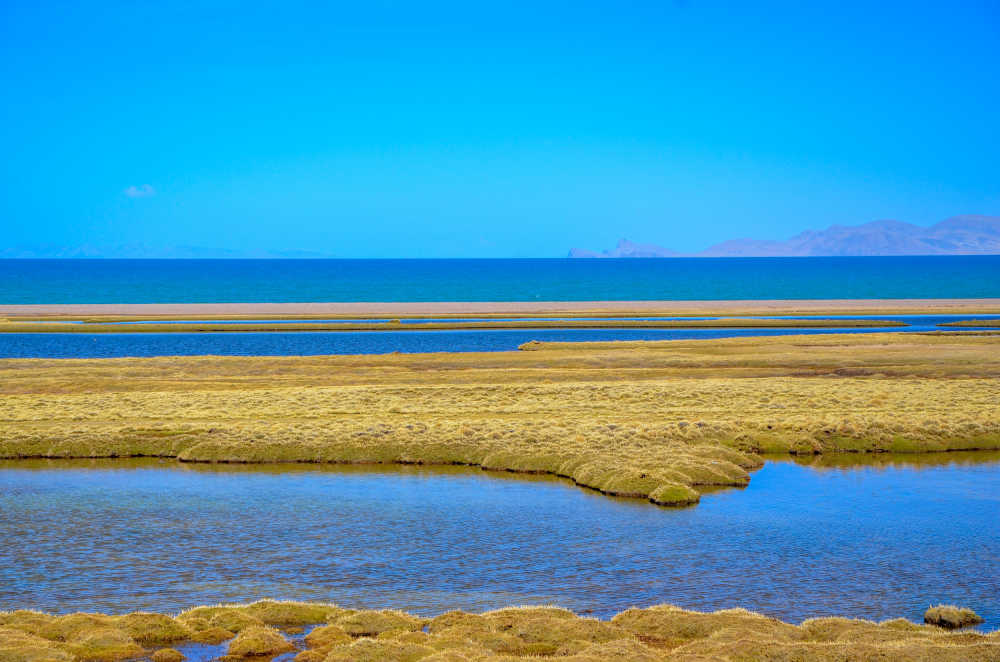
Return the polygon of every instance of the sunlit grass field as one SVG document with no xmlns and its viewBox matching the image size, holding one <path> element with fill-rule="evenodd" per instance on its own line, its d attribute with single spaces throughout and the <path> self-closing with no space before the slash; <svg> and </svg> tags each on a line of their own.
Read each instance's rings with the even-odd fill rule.
<svg viewBox="0 0 1000 662">
<path fill-rule="evenodd" d="M 641 498 L 665 505 L 692 505 L 706 486 L 746 485 L 763 452 L 828 453 L 837 451 L 910 452 L 1000 448 L 1000 337 L 956 334 L 839 334 L 689 341 L 527 344 L 517 352 L 313 357 L 188 357 L 68 360 L 24 359 L 0 361 L 0 457 L 74 457 L 167 456 L 185 461 L 440 463 L 555 474 L 609 494 Z"/>
</svg>

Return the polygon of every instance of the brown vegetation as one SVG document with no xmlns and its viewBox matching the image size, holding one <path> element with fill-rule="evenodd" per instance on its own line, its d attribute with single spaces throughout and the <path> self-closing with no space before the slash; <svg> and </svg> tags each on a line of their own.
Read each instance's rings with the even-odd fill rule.
<svg viewBox="0 0 1000 662">
<path fill-rule="evenodd" d="M 983 619 L 971 609 L 958 607 L 953 605 L 937 605 L 929 608 L 924 615 L 924 622 L 932 625 L 936 625 L 948 629 L 956 629 L 966 627 L 983 623 Z"/>
<path fill-rule="evenodd" d="M 151 662 L 182 662 L 187 658 L 177 650 L 170 648 L 165 648 L 154 651 L 150 658 Z"/>
<path fill-rule="evenodd" d="M 81 662 L 91 660 L 113 662 L 143 656 L 158 662 L 178 659 L 174 651 L 155 650 L 141 642 L 157 638 L 166 618 L 196 642 L 200 628 L 211 627 L 199 613 L 228 613 L 261 622 L 231 636 L 228 652 L 231 660 L 267 656 L 296 649 L 274 628 L 295 613 L 303 619 L 326 614 L 304 643 L 296 658 L 297 662 L 329 662 L 371 660 L 475 661 L 535 659 L 546 656 L 570 662 L 611 661 L 656 661 L 701 662 L 708 660 L 863 660 L 867 659 L 969 661 L 1000 659 L 1000 633 L 953 633 L 899 619 L 878 623 L 840 618 L 810 619 L 797 626 L 741 609 L 702 614 L 666 605 L 624 611 L 608 621 L 581 617 L 557 607 L 509 608 L 478 614 L 453 611 L 428 620 L 400 612 L 358 611 L 327 605 L 265 601 L 254 605 L 198 608 L 173 617 L 159 616 L 150 633 L 142 628 L 150 615 L 137 615 L 129 629 L 121 625 L 128 616 L 85 614 L 54 616 L 31 611 L 0 612 L 0 658 L 7 662 Z M 336 623 L 350 622 L 357 632 L 349 634 Z"/>
<path fill-rule="evenodd" d="M 229 656 L 244 657 L 271 656 L 295 650 L 295 646 L 287 640 L 275 628 L 263 626 L 251 626 L 242 630 L 233 638 L 228 647 L 227 652 Z"/>
<path fill-rule="evenodd" d="M 942 323 L 937 326 L 945 327 L 1000 327 L 1000 319 L 976 319 L 974 320 L 965 320 Z"/>
</svg>

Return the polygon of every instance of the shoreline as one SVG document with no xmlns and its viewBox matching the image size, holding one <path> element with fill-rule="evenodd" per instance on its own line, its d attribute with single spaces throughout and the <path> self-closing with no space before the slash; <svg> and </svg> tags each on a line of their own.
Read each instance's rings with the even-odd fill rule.
<svg viewBox="0 0 1000 662">
<path fill-rule="evenodd" d="M 528 301 L 492 302 L 316 302 L 294 303 L 134 303 L 90 304 L 0 304 L 0 317 L 111 316 L 183 316 L 187 318 L 210 316 L 312 316 L 397 317 L 411 315 L 506 315 L 527 314 L 542 315 L 629 314 L 690 316 L 698 315 L 937 314 L 1000 314 L 1000 298 L 982 299 L 860 299 L 672 301 L 668 300 L 624 301 Z"/>
</svg>

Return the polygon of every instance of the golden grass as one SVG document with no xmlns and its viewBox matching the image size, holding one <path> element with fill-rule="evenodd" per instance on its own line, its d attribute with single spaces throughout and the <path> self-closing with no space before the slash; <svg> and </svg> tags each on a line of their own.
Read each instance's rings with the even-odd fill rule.
<svg viewBox="0 0 1000 662">
<path fill-rule="evenodd" d="M 550 657 L 576 662 L 664 660 L 687 662 L 753 660 L 859 660 L 866 659 L 970 661 L 1000 659 L 1000 633 L 953 632 L 900 619 L 879 623 L 841 618 L 810 619 L 797 626 L 738 608 L 703 614 L 667 605 L 628 610 L 607 621 L 581 617 L 558 607 L 507 608 L 478 614 L 452 611 L 428 620 L 401 612 L 359 611 L 328 605 L 264 601 L 252 605 L 196 608 L 174 617 L 147 614 L 119 616 L 80 614 L 57 616 L 28 611 L 0 612 L 0 658 L 7 662 L 68 662 L 96 660 L 107 662 L 152 655 L 155 662 L 177 659 L 165 649 L 146 644 L 159 636 L 164 620 L 172 621 L 175 629 L 189 632 L 185 641 L 197 641 L 207 622 L 191 613 L 221 610 L 261 622 L 229 635 L 228 654 L 234 658 L 261 657 L 297 649 L 277 628 L 284 624 L 267 619 L 271 610 L 312 616 L 325 612 L 295 658 L 299 662 L 329 662 L 367 660 L 517 660 Z M 151 632 L 142 627 L 156 616 Z M 350 622 L 355 633 L 340 626 Z M 131 618 L 129 629 L 121 624 Z"/>
<path fill-rule="evenodd" d="M 275 628 L 264 626 L 251 626 L 243 630 L 232 639 L 227 649 L 227 654 L 233 656 L 244 657 L 271 656 L 295 650 L 295 646 L 287 640 Z"/>
<path fill-rule="evenodd" d="M 150 656 L 151 662 L 182 662 L 187 658 L 177 650 L 170 648 L 165 648 L 154 651 Z"/>
<path fill-rule="evenodd" d="M 534 344 L 531 351 L 495 353 L 308 357 L 177 357 L 142 359 L 52 360 L 0 360 L 0 458 L 161 456 L 201 462 L 325 462 L 463 464 L 491 469 L 556 474 L 609 494 L 644 498 L 670 506 L 694 503 L 702 486 L 745 485 L 762 452 L 894 451 L 905 452 L 1000 448 L 1000 337 L 893 334 L 842 334 L 672 342 Z"/>
<path fill-rule="evenodd" d="M 510 320 L 401 323 L 398 319 L 387 322 L 348 322 L 226 323 L 192 322 L 164 323 L 148 322 L 132 324 L 48 322 L 0 322 L 0 333 L 154 333 L 231 332 L 278 332 L 315 331 L 334 332 L 359 331 L 407 331 L 527 329 L 683 328 L 880 328 L 907 326 L 903 322 L 871 319 L 794 319 L 722 318 L 713 320 L 639 320 L 617 319 L 583 320 Z"/>
<path fill-rule="evenodd" d="M 955 629 L 983 623 L 983 619 L 971 609 L 967 608 L 962 608 L 952 605 L 937 605 L 929 608 L 924 615 L 924 622 L 933 625 L 935 625 L 949 629 Z"/>
<path fill-rule="evenodd" d="M 977 319 L 973 320 L 962 320 L 958 321 L 941 323 L 937 326 L 948 327 L 1000 327 L 1000 319 Z"/>
</svg>

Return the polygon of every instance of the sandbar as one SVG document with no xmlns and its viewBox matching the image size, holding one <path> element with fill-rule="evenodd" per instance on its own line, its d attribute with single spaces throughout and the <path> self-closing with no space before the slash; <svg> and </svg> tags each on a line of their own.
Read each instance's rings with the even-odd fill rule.
<svg viewBox="0 0 1000 662">
<path fill-rule="evenodd" d="M 470 315 L 623 315 L 632 314 L 674 316 L 731 315 L 810 315 L 833 314 L 845 315 L 896 314 L 1000 314 L 1000 298 L 975 299 L 876 299 L 684 301 L 672 300 L 618 301 L 419 302 L 187 303 L 41 304 L 0 304 L 0 317 L 83 317 L 88 316 L 181 317 L 186 319 L 251 316 L 255 318 L 310 317 L 386 317 Z"/>
</svg>

